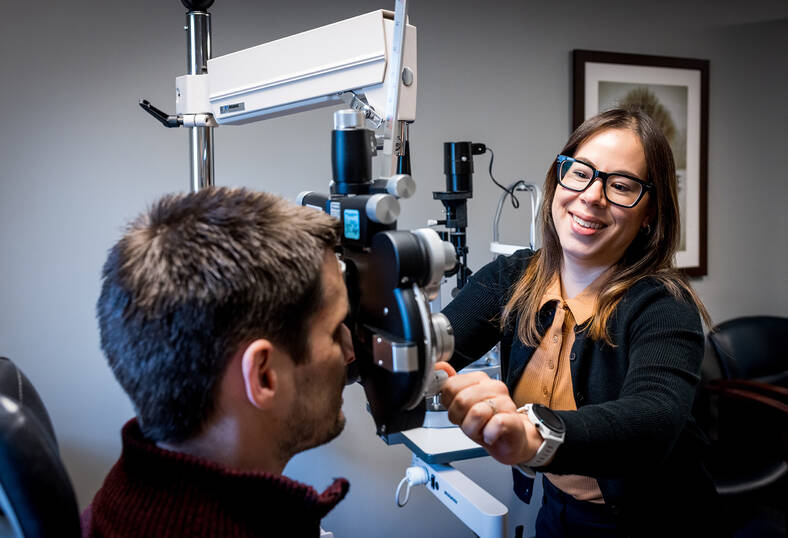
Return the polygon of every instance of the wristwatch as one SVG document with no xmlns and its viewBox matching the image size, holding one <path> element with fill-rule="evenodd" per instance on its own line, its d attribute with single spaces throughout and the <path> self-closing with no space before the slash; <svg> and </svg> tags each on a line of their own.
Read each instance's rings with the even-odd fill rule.
<svg viewBox="0 0 788 538">
<path fill-rule="evenodd" d="M 540 404 L 530 403 L 516 410 L 518 412 L 526 414 L 531 423 L 537 428 L 544 440 L 533 457 L 527 461 L 516 464 L 517 468 L 529 477 L 534 478 L 536 474 L 532 467 L 538 467 L 548 463 L 559 446 L 563 443 L 565 436 L 565 425 L 561 417 L 547 407 Z"/>
</svg>

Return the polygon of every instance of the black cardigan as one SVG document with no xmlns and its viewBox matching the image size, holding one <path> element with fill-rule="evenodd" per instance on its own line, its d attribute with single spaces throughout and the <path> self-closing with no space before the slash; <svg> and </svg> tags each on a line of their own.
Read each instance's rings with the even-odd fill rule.
<svg viewBox="0 0 788 538">
<path fill-rule="evenodd" d="M 579 326 L 570 357 L 573 388 L 578 411 L 557 411 L 566 424 L 566 438 L 550 464 L 538 470 L 559 474 L 579 474 L 597 478 L 606 503 L 632 535 L 660 534 L 660 520 L 674 534 L 677 514 L 691 515 L 704 531 L 705 522 L 697 520 L 699 510 L 706 514 L 716 501 L 713 485 L 699 461 L 707 441 L 691 415 L 703 355 L 704 337 L 697 308 L 691 301 L 676 298 L 656 279 L 645 278 L 626 292 L 607 324 L 615 347 L 591 339 Z M 522 250 L 509 257 L 500 257 L 477 272 L 444 311 L 455 330 L 455 353 L 450 362 L 458 369 L 481 356 L 500 340 L 502 372 L 511 394 L 536 348 L 527 347 L 515 336 L 518 319 L 500 331 L 500 313 L 533 254 L 530 250 Z M 550 302 L 539 312 L 538 327 L 541 334 L 551 325 L 556 302 Z"/>
</svg>

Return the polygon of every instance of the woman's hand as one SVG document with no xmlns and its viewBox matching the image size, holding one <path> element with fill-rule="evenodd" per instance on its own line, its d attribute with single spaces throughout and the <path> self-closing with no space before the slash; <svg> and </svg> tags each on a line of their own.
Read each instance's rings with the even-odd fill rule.
<svg viewBox="0 0 788 538">
<path fill-rule="evenodd" d="M 441 392 L 441 401 L 448 411 L 448 416 L 451 422 L 458 425 L 467 436 L 487 449 L 491 456 L 503 464 L 510 465 L 526 461 L 532 458 L 543 441 L 541 436 L 525 415 L 516 412 L 517 407 L 510 397 L 506 385 L 500 381 L 492 380 L 483 371 L 449 377 Z"/>
</svg>

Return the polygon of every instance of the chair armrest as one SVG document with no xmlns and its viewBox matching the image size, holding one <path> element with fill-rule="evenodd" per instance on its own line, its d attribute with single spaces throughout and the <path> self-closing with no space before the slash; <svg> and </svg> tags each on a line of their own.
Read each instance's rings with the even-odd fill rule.
<svg viewBox="0 0 788 538">
<path fill-rule="evenodd" d="M 709 391 L 716 393 L 721 397 L 724 397 L 749 401 L 759 403 L 779 412 L 781 415 L 788 415 L 788 404 L 773 398 L 748 390 L 742 388 L 728 387 L 716 387 L 710 386 Z"/>
<path fill-rule="evenodd" d="M 775 398 L 784 402 L 788 400 L 788 388 L 777 385 L 756 381 L 741 379 L 715 379 L 708 382 L 708 387 L 711 391 L 730 389 L 742 389 L 750 392 L 761 393 L 771 398 Z"/>
</svg>

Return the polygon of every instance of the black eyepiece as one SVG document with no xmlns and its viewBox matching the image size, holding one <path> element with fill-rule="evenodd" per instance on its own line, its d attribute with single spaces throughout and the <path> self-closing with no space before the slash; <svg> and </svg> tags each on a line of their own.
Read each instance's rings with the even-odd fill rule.
<svg viewBox="0 0 788 538">
<path fill-rule="evenodd" d="M 186 7 L 188 11 L 207 11 L 211 7 L 215 0 L 181 0 L 182 4 Z"/>
<path fill-rule="evenodd" d="M 472 191 L 472 175 L 473 171 L 472 146 L 471 142 L 446 142 L 444 145 L 444 172 L 446 176 L 446 190 L 449 192 L 468 192 Z"/>
</svg>

